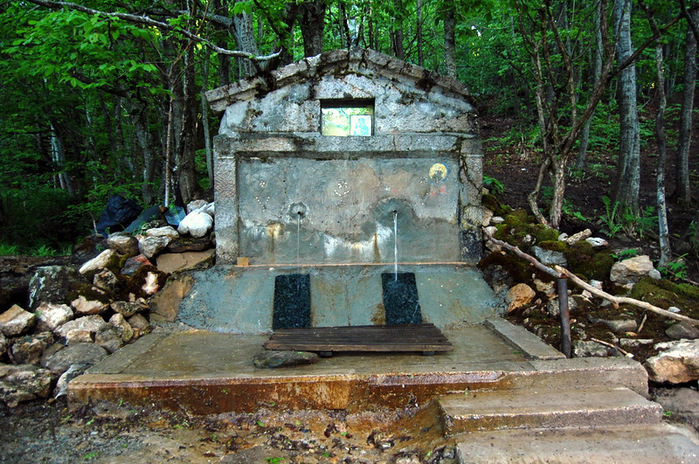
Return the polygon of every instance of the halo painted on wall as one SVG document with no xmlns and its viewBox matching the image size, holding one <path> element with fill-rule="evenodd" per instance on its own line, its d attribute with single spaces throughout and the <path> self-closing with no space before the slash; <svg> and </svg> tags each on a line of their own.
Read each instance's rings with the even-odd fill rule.
<svg viewBox="0 0 699 464">
<path fill-rule="evenodd" d="M 444 164 L 440 163 L 435 163 L 430 167 L 429 172 L 430 179 L 436 180 L 437 181 L 441 181 L 445 180 L 448 174 L 448 168 Z"/>
</svg>

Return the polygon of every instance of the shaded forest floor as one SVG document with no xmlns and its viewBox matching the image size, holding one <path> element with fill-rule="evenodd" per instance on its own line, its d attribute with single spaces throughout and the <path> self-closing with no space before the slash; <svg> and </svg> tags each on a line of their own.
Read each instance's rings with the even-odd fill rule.
<svg viewBox="0 0 699 464">
<path fill-rule="evenodd" d="M 603 201 L 604 197 L 613 198 L 613 186 L 616 181 L 616 153 L 589 151 L 584 170 L 578 171 L 569 166 L 564 208 L 564 219 L 558 230 L 571 234 L 590 228 L 595 236 L 607 238 L 615 251 L 633 247 L 641 254 L 648 254 L 655 262 L 659 257 L 658 234 L 654 208 L 656 203 L 657 146 L 654 139 L 645 141 L 642 147 L 640 199 L 642 214 L 630 219 L 636 222 L 636 234 L 627 234 L 622 230 L 614 236 L 609 236 L 607 220 L 611 212 Z M 482 117 L 481 122 L 482 137 L 484 141 L 484 175 L 493 177 L 503 185 L 505 191 L 497 196 L 501 202 L 516 209 L 530 209 L 526 198 L 535 187 L 540 161 L 540 152 L 525 139 L 516 140 L 517 124 L 522 122 L 511 118 Z M 683 259 L 686 264 L 686 277 L 695 282 L 699 281 L 699 256 L 696 248 L 688 250 L 690 226 L 697 216 L 699 184 L 699 127 L 693 133 L 693 152 L 690 156 L 690 178 L 694 201 L 689 205 L 678 204 L 672 196 L 675 184 L 675 157 L 674 148 L 668 151 L 666 167 L 666 191 L 673 257 Z M 550 182 L 546 182 L 539 198 L 539 206 L 545 213 L 550 197 Z M 617 212 L 616 216 L 620 227 L 624 220 L 622 212 Z M 699 240 L 695 228 L 693 239 Z"/>
</svg>

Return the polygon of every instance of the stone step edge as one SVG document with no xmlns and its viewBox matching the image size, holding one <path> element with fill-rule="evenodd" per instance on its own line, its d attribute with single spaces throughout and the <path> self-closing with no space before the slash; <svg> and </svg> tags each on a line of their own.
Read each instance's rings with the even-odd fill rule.
<svg viewBox="0 0 699 464">
<path fill-rule="evenodd" d="M 577 462 L 582 463 L 603 462 L 607 464 L 620 463 L 680 463 L 699 462 L 699 435 L 688 426 L 661 422 L 660 424 L 560 429 L 526 429 L 489 431 L 458 434 L 452 437 L 456 444 L 458 464 L 473 464 L 483 462 L 515 463 L 523 464 L 527 463 L 556 462 L 564 463 Z"/>
<path fill-rule="evenodd" d="M 478 399 L 470 399 L 461 395 L 442 396 L 436 401 L 443 421 L 445 435 L 449 436 L 462 432 L 473 432 L 529 428 L 575 428 L 595 426 L 612 426 L 624 424 L 652 424 L 661 422 L 663 410 L 659 404 L 651 402 L 626 387 L 611 388 L 599 387 L 581 391 L 559 390 L 541 390 L 533 391 L 519 390 L 480 392 L 476 393 L 487 401 L 500 395 L 510 395 L 509 401 L 515 400 L 509 411 L 494 409 L 486 401 L 485 408 L 478 409 Z M 563 397 L 567 396 L 579 400 L 566 409 Z M 522 400 L 522 407 L 518 409 L 516 405 L 518 395 Z M 524 403 L 524 399 L 536 399 L 536 404 Z M 458 403 L 473 403 L 476 407 L 469 407 Z M 581 394 L 587 396 L 583 402 L 579 402 Z M 604 396 L 615 395 L 611 402 Z M 601 402 L 600 407 L 594 407 L 597 401 Z M 556 399 L 547 403 L 546 399 Z"/>
</svg>

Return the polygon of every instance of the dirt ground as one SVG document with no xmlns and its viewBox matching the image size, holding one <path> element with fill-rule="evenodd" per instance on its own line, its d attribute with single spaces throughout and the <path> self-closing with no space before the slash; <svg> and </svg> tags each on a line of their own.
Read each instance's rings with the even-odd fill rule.
<svg viewBox="0 0 699 464">
<path fill-rule="evenodd" d="M 350 415 L 339 411 L 324 411 L 274 412 L 262 410 L 253 415 L 227 414 L 191 417 L 178 413 L 113 405 L 107 409 L 89 408 L 70 411 L 64 399 L 53 402 L 35 402 L 22 405 L 12 410 L 0 409 L 0 429 L 2 433 L 0 463 L 128 463 L 135 464 L 168 462 L 245 464 L 252 463 L 399 463 L 406 464 L 429 463 L 455 463 L 454 444 L 443 438 L 436 412 L 430 408 L 418 411 L 376 411 Z"/>
</svg>

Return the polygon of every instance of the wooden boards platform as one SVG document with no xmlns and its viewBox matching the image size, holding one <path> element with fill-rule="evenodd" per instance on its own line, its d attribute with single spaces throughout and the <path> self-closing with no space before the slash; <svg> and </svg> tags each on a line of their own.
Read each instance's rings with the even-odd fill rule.
<svg viewBox="0 0 699 464">
<path fill-rule="evenodd" d="M 453 346 L 438 328 L 429 322 L 421 324 L 324 327 L 281 329 L 275 331 L 268 341 L 263 344 L 266 350 L 303 351 L 319 352 L 321 356 L 330 356 L 334 352 L 421 352 L 426 355 L 453 350 Z"/>
</svg>

